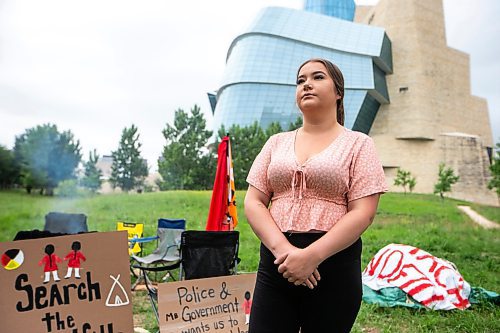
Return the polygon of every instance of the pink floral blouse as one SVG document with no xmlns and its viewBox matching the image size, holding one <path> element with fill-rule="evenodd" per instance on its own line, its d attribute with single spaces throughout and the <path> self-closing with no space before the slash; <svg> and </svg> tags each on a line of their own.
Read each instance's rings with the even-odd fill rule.
<svg viewBox="0 0 500 333">
<path fill-rule="evenodd" d="M 301 232 L 314 231 L 328 231 L 341 217 L 347 213 L 347 205 L 350 201 L 377 193 L 382 193 L 387 191 L 383 169 L 376 152 L 374 144 L 371 138 L 362 133 L 345 129 L 329 146 L 300 165 L 296 158 L 295 151 L 295 139 L 297 130 L 277 134 L 270 137 L 253 163 L 247 178 L 248 183 L 267 195 L 271 197 L 270 212 L 275 222 L 282 232 L 291 231 Z"/>
</svg>

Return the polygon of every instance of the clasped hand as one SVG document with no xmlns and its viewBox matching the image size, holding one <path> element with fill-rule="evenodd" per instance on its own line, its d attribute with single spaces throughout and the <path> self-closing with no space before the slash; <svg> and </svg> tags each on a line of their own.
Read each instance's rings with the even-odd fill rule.
<svg viewBox="0 0 500 333">
<path fill-rule="evenodd" d="M 295 248 L 278 256 L 273 263 L 278 265 L 278 272 L 282 274 L 285 279 L 296 285 L 304 285 L 312 289 L 317 286 L 320 276 L 318 269 L 317 270 L 318 264 L 308 256 L 306 249 Z"/>
</svg>

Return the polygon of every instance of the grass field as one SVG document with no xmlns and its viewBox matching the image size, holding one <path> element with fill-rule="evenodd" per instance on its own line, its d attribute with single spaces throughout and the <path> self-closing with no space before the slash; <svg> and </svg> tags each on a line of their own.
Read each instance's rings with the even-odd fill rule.
<svg viewBox="0 0 500 333">
<path fill-rule="evenodd" d="M 465 202 L 447 199 L 443 203 L 437 196 L 427 195 L 387 193 L 382 197 L 375 222 L 363 236 L 364 247 L 362 261 L 363 268 L 379 249 L 390 243 L 401 243 L 416 246 L 434 255 L 454 262 L 464 277 L 472 286 L 500 292 L 500 230 L 485 230 L 478 226 L 456 208 L 457 204 L 469 204 Z M 183 191 L 166 192 L 138 194 L 122 194 L 73 199 L 50 198 L 37 195 L 27 195 L 22 192 L 0 192 L 0 241 L 10 241 L 19 230 L 43 229 L 44 215 L 50 211 L 82 213 L 88 215 L 89 230 L 106 231 L 115 230 L 117 221 L 145 222 L 145 235 L 155 235 L 156 221 L 159 217 L 186 218 L 188 229 L 204 229 L 211 192 Z M 500 307 L 490 304 L 475 305 L 465 311 L 444 311 L 412 310 L 404 308 L 384 308 L 363 304 L 353 332 L 500 332 Z M 241 232 L 240 262 L 239 271 L 255 271 L 258 263 L 258 240 L 253 234 L 240 208 L 240 223 L 237 228 Z M 134 292 L 134 322 L 152 331 L 155 325 L 149 305 L 143 292 Z M 477 212 L 500 224 L 500 208 L 471 205 Z M 236 193 L 237 202 L 243 202 L 244 192 Z"/>
</svg>

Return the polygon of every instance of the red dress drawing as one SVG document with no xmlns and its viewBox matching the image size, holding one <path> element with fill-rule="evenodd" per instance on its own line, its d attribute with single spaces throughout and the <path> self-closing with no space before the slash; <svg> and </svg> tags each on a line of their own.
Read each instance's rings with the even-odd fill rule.
<svg viewBox="0 0 500 333">
<path fill-rule="evenodd" d="M 247 291 L 245 294 L 245 299 L 243 303 L 243 307 L 245 315 L 245 324 L 248 325 L 249 323 L 251 310 L 252 304 L 252 300 L 250 297 L 250 293 Z"/>
<path fill-rule="evenodd" d="M 58 269 L 57 262 L 62 262 L 62 261 L 58 256 L 54 254 L 49 254 L 51 255 L 46 254 L 39 262 L 39 266 L 45 265 L 44 268 L 44 272 L 48 272 L 57 271 Z"/>
<path fill-rule="evenodd" d="M 245 299 L 243 303 L 244 313 L 247 314 L 245 315 L 250 314 L 251 310 L 252 302 L 251 298 L 250 300 Z"/>
<path fill-rule="evenodd" d="M 78 241 L 74 241 L 71 247 L 72 251 L 69 252 L 64 258 L 65 261 L 68 260 L 68 269 L 66 274 L 64 278 L 67 279 L 71 277 L 73 271 L 74 271 L 75 277 L 75 278 L 80 279 L 80 264 L 82 260 L 86 262 L 86 258 L 80 250 L 81 248 L 81 243 Z"/>
<path fill-rule="evenodd" d="M 64 261 L 69 260 L 68 265 L 68 267 L 75 268 L 81 268 L 80 263 L 83 259 L 84 262 L 86 259 L 86 257 L 79 251 L 71 251 L 64 257 Z"/>
<path fill-rule="evenodd" d="M 50 276 L 52 275 L 55 282 L 61 281 L 58 275 L 58 268 L 57 263 L 62 261 L 55 253 L 55 248 L 53 244 L 48 244 L 45 248 L 45 254 L 41 260 L 40 259 L 39 266 L 44 265 L 44 278 L 43 283 L 48 283 L 50 280 Z"/>
</svg>

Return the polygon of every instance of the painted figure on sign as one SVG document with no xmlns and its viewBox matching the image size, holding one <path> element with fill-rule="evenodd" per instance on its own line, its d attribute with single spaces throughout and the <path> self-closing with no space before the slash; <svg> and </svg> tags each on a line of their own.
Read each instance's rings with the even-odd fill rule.
<svg viewBox="0 0 500 333">
<path fill-rule="evenodd" d="M 245 324 L 247 325 L 249 324 L 250 316 L 251 309 L 252 303 L 251 295 L 249 291 L 246 291 L 245 294 L 245 299 L 243 303 L 243 307 L 245 315 Z"/>
<path fill-rule="evenodd" d="M 53 244 L 48 244 L 45 248 L 45 256 L 40 260 L 39 265 L 40 266 L 44 265 L 44 279 L 43 283 L 48 283 L 50 280 L 51 271 L 53 276 L 53 280 L 56 282 L 60 281 L 60 279 L 57 272 L 58 268 L 57 263 L 62 261 L 55 253 L 55 248 Z"/>
<path fill-rule="evenodd" d="M 81 260 L 86 261 L 86 257 L 84 256 L 80 250 L 81 248 L 81 243 L 78 241 L 76 241 L 72 243 L 72 251 L 67 254 L 64 258 L 65 261 L 68 260 L 68 269 L 67 273 L 64 278 L 67 279 L 71 277 L 73 269 L 74 269 L 75 273 L 75 278 L 80 279 L 80 262 Z"/>
</svg>

